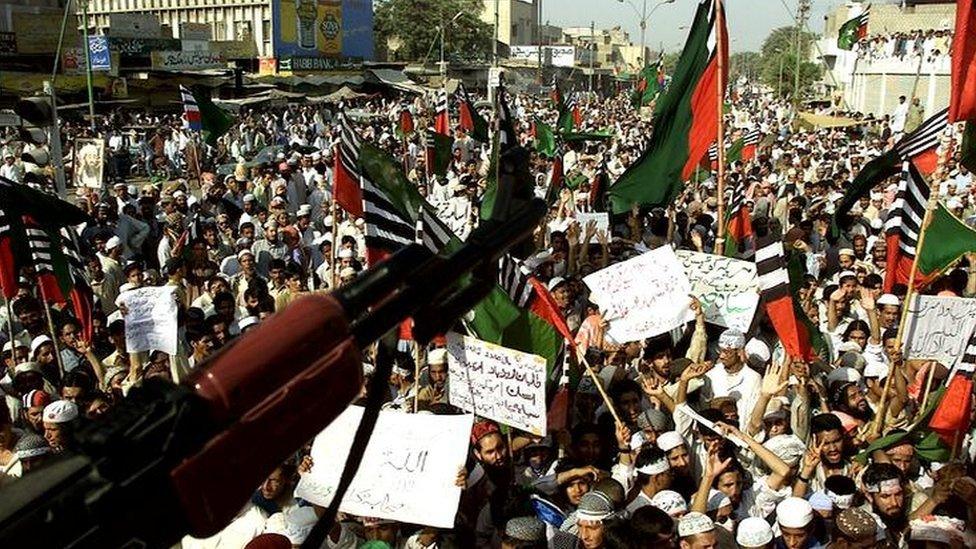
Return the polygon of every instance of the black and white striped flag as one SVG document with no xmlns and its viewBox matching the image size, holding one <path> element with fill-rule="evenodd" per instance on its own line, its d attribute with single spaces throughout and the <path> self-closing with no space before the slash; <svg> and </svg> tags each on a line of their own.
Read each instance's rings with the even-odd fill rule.
<svg viewBox="0 0 976 549">
<path fill-rule="evenodd" d="M 898 247 L 903 258 L 915 258 L 916 248 L 930 194 L 929 188 L 910 162 L 904 162 L 896 197 L 884 225 L 885 233 L 890 245 L 892 237 L 898 237 Z"/>
<path fill-rule="evenodd" d="M 533 287 L 530 283 L 527 275 L 522 269 L 522 262 L 506 253 L 499 260 L 498 284 L 520 308 L 525 308 L 531 299 L 533 294 Z"/>
</svg>

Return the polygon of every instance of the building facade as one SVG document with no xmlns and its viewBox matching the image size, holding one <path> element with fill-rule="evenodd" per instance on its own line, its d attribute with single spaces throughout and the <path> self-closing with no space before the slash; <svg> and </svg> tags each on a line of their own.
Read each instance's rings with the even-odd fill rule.
<svg viewBox="0 0 976 549">
<path fill-rule="evenodd" d="M 539 0 L 483 0 L 484 8 L 481 14 L 481 20 L 493 26 L 496 22 L 495 14 L 496 4 L 498 9 L 498 29 L 497 38 L 500 42 L 509 46 L 536 44 L 539 40 Z"/>
<path fill-rule="evenodd" d="M 825 16 L 825 30 L 812 55 L 821 56 L 827 70 L 822 84 L 843 104 L 853 110 L 878 116 L 891 113 L 902 96 L 919 98 L 926 113 L 932 113 L 948 105 L 951 81 L 950 71 L 951 59 L 948 49 L 955 20 L 955 3 L 906 2 L 904 7 L 897 4 L 871 4 L 867 32 L 868 45 L 848 51 L 837 48 L 838 31 L 845 22 L 862 13 L 869 3 L 850 2 Z"/>
</svg>

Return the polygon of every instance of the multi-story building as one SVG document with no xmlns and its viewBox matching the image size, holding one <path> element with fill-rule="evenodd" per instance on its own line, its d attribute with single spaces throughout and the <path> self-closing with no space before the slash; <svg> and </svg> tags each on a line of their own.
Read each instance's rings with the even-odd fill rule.
<svg viewBox="0 0 976 549">
<path fill-rule="evenodd" d="M 498 6 L 498 25 L 497 38 L 500 42 L 509 46 L 535 44 L 540 40 L 539 33 L 539 0 L 483 0 L 484 8 L 481 14 L 481 20 L 491 25 L 495 25 L 496 21 L 495 10 Z"/>
<path fill-rule="evenodd" d="M 838 31 L 845 22 L 858 15 L 868 6 L 868 2 L 850 2 L 825 16 L 825 30 L 812 55 L 822 57 L 827 70 L 822 83 L 849 109 L 881 116 L 892 112 L 901 95 L 918 98 L 928 114 L 947 105 L 950 89 L 950 58 L 948 47 L 954 26 L 956 5 L 952 3 L 905 1 L 904 5 L 875 3 L 870 5 L 866 44 L 849 51 L 837 48 Z"/>
<path fill-rule="evenodd" d="M 639 45 L 634 45 L 631 41 L 628 33 L 618 26 L 611 29 L 594 29 L 590 27 L 569 27 L 563 29 L 563 41 L 568 44 L 577 46 L 577 51 L 581 62 L 589 63 L 589 54 L 593 54 L 593 63 L 595 67 L 606 68 L 617 68 L 627 71 L 632 71 L 638 69 L 646 58 L 646 50 Z"/>
<path fill-rule="evenodd" d="M 112 38 L 135 38 L 181 39 L 183 51 L 187 51 L 187 42 L 209 42 L 210 50 L 216 50 L 227 58 L 277 57 L 279 61 L 290 59 L 307 68 L 325 67 L 326 63 L 312 63 L 308 60 L 371 59 L 373 55 L 372 0 L 87 0 L 89 27 Z M 209 40 L 199 40 L 205 36 L 209 25 Z M 152 18 L 158 21 L 158 25 L 151 25 Z"/>
</svg>

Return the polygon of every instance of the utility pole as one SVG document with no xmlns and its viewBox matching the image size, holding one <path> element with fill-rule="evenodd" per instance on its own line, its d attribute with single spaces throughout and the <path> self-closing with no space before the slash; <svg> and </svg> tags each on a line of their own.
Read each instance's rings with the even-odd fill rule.
<svg viewBox="0 0 976 549">
<path fill-rule="evenodd" d="M 595 22 L 591 20 L 591 29 L 590 42 L 591 50 L 589 62 L 588 92 L 592 93 L 593 83 L 594 60 L 597 50 L 595 39 Z"/>
<path fill-rule="evenodd" d="M 802 50 L 802 42 L 803 30 L 805 27 L 805 22 L 810 10 L 810 0 L 798 0 L 797 17 L 796 42 L 796 64 L 794 78 L 794 93 L 793 102 L 795 107 L 799 107 L 799 92 L 800 74 Z"/>
<path fill-rule="evenodd" d="M 95 132 L 95 115 L 91 65 L 88 29 L 87 8 L 88 0 L 81 0 L 83 37 L 83 45 L 86 70 L 86 76 L 89 105 L 90 127 L 93 133 Z"/>
<path fill-rule="evenodd" d="M 537 79 L 540 86 L 543 82 L 542 62 L 543 58 L 542 33 L 542 0 L 536 0 L 536 34 L 537 56 Z"/>
<path fill-rule="evenodd" d="M 647 22 L 647 0 L 643 0 L 642 7 L 642 15 L 640 23 L 641 37 L 641 55 L 642 61 L 641 68 L 647 67 L 645 34 Z"/>
<path fill-rule="evenodd" d="M 498 68 L 499 62 L 499 53 L 498 49 L 499 35 L 499 20 L 500 0 L 494 0 L 494 28 L 493 59 L 493 66 Z"/>
</svg>

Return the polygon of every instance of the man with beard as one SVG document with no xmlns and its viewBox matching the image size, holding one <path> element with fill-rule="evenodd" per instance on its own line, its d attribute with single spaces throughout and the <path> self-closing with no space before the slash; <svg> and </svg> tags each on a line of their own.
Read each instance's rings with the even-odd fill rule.
<svg viewBox="0 0 976 549">
<path fill-rule="evenodd" d="M 896 329 L 900 318 L 900 310 L 901 302 L 899 298 L 892 294 L 882 294 L 876 301 L 879 313 L 881 326 L 882 330 Z"/>
<path fill-rule="evenodd" d="M 868 402 L 857 383 L 851 382 L 840 382 L 831 384 L 829 392 L 831 396 L 832 412 L 840 419 L 845 431 L 849 433 L 861 428 L 874 417 L 874 413 L 871 409 Z"/>
<path fill-rule="evenodd" d="M 864 495 L 874 515 L 884 527 L 885 538 L 893 547 L 900 547 L 908 525 L 907 505 L 905 499 L 904 480 L 900 470 L 890 463 L 872 463 L 865 471 L 862 478 Z"/>
<path fill-rule="evenodd" d="M 753 409 L 760 393 L 761 377 L 757 372 L 746 366 L 744 349 L 745 345 L 745 338 L 743 333 L 735 329 L 728 329 L 723 332 L 719 339 L 719 360 L 715 367 L 705 373 L 705 384 L 702 389 L 701 397 L 707 400 L 722 397 L 728 397 L 735 402 L 739 418 L 750 418 Z"/>
<path fill-rule="evenodd" d="M 470 437 L 473 455 L 476 460 L 475 468 L 468 474 L 462 469 L 459 473 L 459 482 L 467 482 L 459 506 L 459 520 L 472 530 L 476 529 L 477 546 L 485 546 L 494 535 L 496 527 L 500 530 L 504 528 L 504 517 L 491 512 L 496 509 L 500 510 L 507 498 L 512 482 L 513 471 L 510 462 L 509 448 L 496 423 L 486 420 L 475 423 Z M 459 540 L 460 546 L 476 546 L 475 540 Z M 482 519 L 487 507 L 488 522 Z"/>
<path fill-rule="evenodd" d="M 671 489 L 679 493 L 688 501 L 697 489 L 697 483 L 693 478 L 691 457 L 684 439 L 675 431 L 668 431 L 658 435 L 657 445 L 665 454 L 671 471 L 672 479 Z"/>
<path fill-rule="evenodd" d="M 802 490 L 806 486 L 811 491 L 824 490 L 825 479 L 833 475 L 853 476 L 853 472 L 845 450 L 845 441 L 841 422 L 837 415 L 830 413 L 815 415 L 811 420 L 810 428 L 813 439 L 812 443 L 813 449 L 806 454 L 802 460 L 800 470 L 796 477 L 796 489 Z"/>
<path fill-rule="evenodd" d="M 430 405 L 448 402 L 447 392 L 448 374 L 447 353 L 446 349 L 437 348 L 428 352 L 428 384 L 421 389 L 418 394 L 418 399 L 421 404 Z"/>
</svg>

